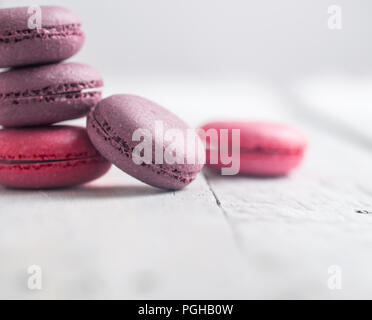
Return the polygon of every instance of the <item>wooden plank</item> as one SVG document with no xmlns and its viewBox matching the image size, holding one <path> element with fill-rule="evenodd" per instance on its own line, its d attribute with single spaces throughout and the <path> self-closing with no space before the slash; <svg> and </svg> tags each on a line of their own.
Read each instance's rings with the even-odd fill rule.
<svg viewBox="0 0 372 320">
<path fill-rule="evenodd" d="M 20 191 L 0 189 L 0 258 L 1 264 L 0 297 L 37 298 L 205 298 L 244 298 L 251 284 L 243 278 L 247 267 L 236 245 L 234 233 L 216 202 L 203 176 L 185 190 L 177 193 L 161 193 L 113 169 L 110 174 L 88 186 L 76 189 L 48 191 Z M 202 110 L 201 114 L 208 115 L 210 108 L 199 109 L 201 105 L 213 106 L 213 101 L 207 104 L 208 96 L 221 90 L 219 86 L 212 86 L 202 90 L 199 82 L 187 82 L 162 81 L 108 78 L 104 95 L 121 92 L 124 87 L 130 92 L 150 97 L 168 107 L 190 122 L 199 123 L 203 118 L 196 118 L 197 110 Z M 39 292 L 31 292 L 25 287 L 27 279 L 26 268 L 33 264 L 40 265 L 44 273 L 44 289 Z M 85 125 L 83 120 L 69 122 L 70 124 Z M 229 100 L 229 93 L 224 97 Z"/>
<path fill-rule="evenodd" d="M 296 298 L 366 297 L 370 295 L 369 275 L 371 262 L 369 251 L 372 239 L 370 235 L 371 215 L 357 213 L 358 209 L 371 211 L 372 184 L 365 178 L 371 175 L 370 153 L 359 146 L 327 134 L 327 130 L 319 131 L 303 115 L 286 106 L 289 102 L 278 95 L 270 85 L 253 79 L 224 80 L 219 82 L 208 79 L 163 79 L 133 78 L 126 76 L 106 79 L 105 95 L 125 91 L 149 97 L 166 106 L 195 126 L 215 118 L 266 119 L 297 123 L 308 132 L 311 144 L 307 160 L 303 167 L 286 179 L 255 179 L 244 177 L 220 177 L 208 172 L 183 191 L 175 193 L 163 193 L 142 184 L 114 169 L 104 178 L 88 186 L 77 189 L 33 192 L 0 190 L 0 297 L 36 298 Z M 26 268 L 32 264 L 39 264 L 44 270 L 44 290 L 30 292 L 25 286 L 27 279 Z M 329 265 L 340 265 L 343 273 L 343 289 L 335 292 L 327 288 Z"/>
<path fill-rule="evenodd" d="M 220 177 L 210 172 L 205 173 L 209 184 L 234 233 L 234 237 L 246 262 L 246 271 L 241 280 L 250 284 L 245 293 L 245 298 L 324 298 L 369 297 L 371 293 L 369 275 L 372 259 L 369 248 L 372 239 L 370 233 L 371 216 L 360 212 L 372 212 L 372 182 L 365 178 L 371 176 L 371 154 L 357 138 L 350 134 L 346 127 L 340 124 L 340 131 L 328 125 L 332 120 L 320 114 L 319 118 L 310 116 L 312 110 L 310 105 L 306 113 L 307 103 L 292 95 L 292 91 L 284 87 L 275 88 L 264 82 L 242 79 L 237 81 L 222 82 L 205 81 L 208 85 L 196 82 L 186 87 L 193 93 L 192 98 L 186 95 L 183 102 L 184 106 L 191 105 L 200 117 L 204 117 L 206 121 L 214 115 L 234 119 L 261 119 L 286 122 L 296 124 L 305 130 L 309 136 L 310 146 L 305 165 L 288 178 L 278 179 L 255 179 L 244 177 Z M 330 290 L 327 283 L 332 274 L 328 274 L 328 268 L 334 265 L 340 266 L 343 276 L 343 290 Z M 181 90 L 174 84 L 177 97 L 181 95 Z"/>
<path fill-rule="evenodd" d="M 369 150 L 362 147 L 352 139 L 347 140 L 324 127 L 301 114 L 301 103 L 284 109 L 282 115 L 290 122 L 296 122 L 308 133 L 310 140 L 310 147 L 305 164 L 288 178 L 272 179 L 263 179 L 244 177 L 222 177 L 210 171 L 205 174 L 213 190 L 235 233 L 242 253 L 249 262 L 250 268 L 256 271 L 256 277 L 252 284 L 249 296 L 264 298 L 366 298 L 371 296 L 372 279 L 370 276 L 372 235 L 370 231 L 372 220 L 372 180 L 368 179 L 372 174 L 371 160 L 372 156 Z M 334 265 L 339 266 L 342 273 L 342 290 L 329 290 L 328 281 L 332 275 L 328 273 L 328 268 Z M 282 106 L 295 101 L 278 96 L 278 103 L 275 107 Z"/>
<path fill-rule="evenodd" d="M 255 275 L 248 262 L 243 258 L 236 244 L 235 232 L 224 216 L 203 176 L 185 190 L 177 193 L 161 193 L 113 169 L 110 174 L 88 186 L 76 189 L 33 192 L 0 189 L 0 267 L 0 296 L 23 298 L 224 298 L 244 298 L 254 293 L 251 288 L 252 279 Z M 251 98 L 250 104 L 262 107 L 270 103 L 272 98 L 264 92 L 265 87 L 251 83 L 248 94 L 242 90 L 246 85 L 209 82 L 209 86 L 202 86 L 203 82 L 197 81 L 167 79 L 162 81 L 145 78 L 124 78 L 106 78 L 105 95 L 126 91 L 149 97 L 171 109 L 192 124 L 197 125 L 212 115 L 223 116 L 227 112 L 219 106 L 234 105 L 237 110 L 243 107 L 239 92 Z M 44 273 L 44 289 L 39 292 L 30 291 L 25 287 L 27 279 L 26 268 L 33 264 L 41 265 Z M 68 122 L 72 124 L 84 125 L 84 120 Z M 265 113 L 266 108 L 256 109 Z"/>
<path fill-rule="evenodd" d="M 239 278 L 235 275 L 243 272 L 242 261 L 234 242 L 230 228 L 211 194 L 202 175 L 187 189 L 178 193 L 160 191 L 140 183 L 114 169 L 110 174 L 98 182 L 76 189 L 33 192 L 0 189 L 0 257 L 1 265 L 0 280 L 1 286 L 0 297 L 6 298 L 177 298 L 228 297 L 239 294 Z M 34 264 L 41 265 L 44 276 L 44 289 L 36 292 L 26 289 L 27 267 Z"/>
</svg>

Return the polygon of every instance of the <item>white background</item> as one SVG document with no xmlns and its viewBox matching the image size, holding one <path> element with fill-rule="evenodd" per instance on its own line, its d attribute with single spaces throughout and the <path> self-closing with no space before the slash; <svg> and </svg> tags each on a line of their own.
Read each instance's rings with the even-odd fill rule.
<svg viewBox="0 0 372 320">
<path fill-rule="evenodd" d="M 58 1 L 41 0 L 36 2 L 16 0 L 0 0 L 0 7 L 6 7 L 28 5 L 36 3 L 43 5 L 47 4 L 62 5 L 75 11 L 82 19 L 87 41 L 81 52 L 74 59 L 94 65 L 105 75 L 109 72 L 126 74 L 141 73 L 173 73 L 210 74 L 222 78 L 236 74 L 254 74 L 279 80 L 292 79 L 311 73 L 330 71 L 350 72 L 364 74 L 372 71 L 370 60 L 372 55 L 372 3 L 368 0 L 339 0 L 335 1 L 311 0 L 228 0 L 131 0 L 119 1 L 115 0 L 95 1 L 72 0 Z M 339 5 L 343 10 L 343 31 L 328 31 L 327 24 L 328 14 L 326 9 L 333 4 Z"/>
</svg>

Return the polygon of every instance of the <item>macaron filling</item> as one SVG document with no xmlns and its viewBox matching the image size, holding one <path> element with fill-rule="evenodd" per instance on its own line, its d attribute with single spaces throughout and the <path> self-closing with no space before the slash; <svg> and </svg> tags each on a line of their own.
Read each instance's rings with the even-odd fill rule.
<svg viewBox="0 0 372 320">
<path fill-rule="evenodd" d="M 0 164 L 5 165 L 13 165 L 32 164 L 53 163 L 62 162 L 76 161 L 85 160 L 92 160 L 101 157 L 98 155 L 94 156 L 91 156 L 76 158 L 53 159 L 45 160 L 0 160 Z"/>
<path fill-rule="evenodd" d="M 295 155 L 303 153 L 301 149 L 275 149 L 259 147 L 257 146 L 258 147 L 250 148 L 246 148 L 242 147 L 241 150 L 242 153 L 254 153 L 271 155 L 275 154 L 286 155 Z"/>
<path fill-rule="evenodd" d="M 7 100 L 11 100 L 11 103 L 16 105 L 20 103 L 35 102 L 42 102 L 40 101 L 51 102 L 58 101 L 62 99 L 76 99 L 97 97 L 101 97 L 101 91 L 94 90 L 103 86 L 103 82 L 100 80 L 94 80 L 87 82 L 76 82 L 60 84 L 57 86 L 47 86 L 43 88 L 22 91 L 4 93 L 0 93 L 0 99 Z"/>
<path fill-rule="evenodd" d="M 22 156 L 18 156 L 18 159 L 14 159 L 9 159 L 4 158 L 0 160 L 0 170 L 4 169 L 11 170 L 15 169 L 30 170 L 30 169 L 37 170 L 44 168 L 51 167 L 60 167 L 65 168 L 78 166 L 82 164 L 94 163 L 98 163 L 104 161 L 104 160 L 99 154 L 89 155 L 85 153 L 80 155 L 66 155 L 60 158 L 57 158 L 57 155 L 44 155 L 24 156 L 25 159 L 19 159 Z"/>
<path fill-rule="evenodd" d="M 238 150 L 234 149 L 228 151 L 233 153 L 239 151 L 241 152 L 239 153 L 261 154 L 268 155 L 276 155 L 274 154 L 283 155 L 299 155 L 303 153 L 303 151 L 301 148 L 291 149 L 268 148 L 261 147 L 259 146 L 255 146 L 257 147 L 242 147 Z M 216 147 L 207 147 L 206 150 L 212 152 L 218 152 L 219 149 Z"/>
<path fill-rule="evenodd" d="M 111 127 L 106 120 L 101 119 L 97 121 L 97 114 L 93 111 L 90 115 L 92 128 L 96 130 L 97 134 L 101 137 L 106 141 L 109 141 L 111 146 L 119 152 L 125 155 L 128 159 L 132 159 L 132 153 L 135 147 L 135 145 L 123 139 L 118 135 L 114 131 Z M 199 171 L 195 172 L 182 172 L 175 168 L 169 168 L 163 164 L 156 164 L 153 159 L 150 165 L 144 162 L 140 166 L 148 168 L 157 174 L 161 175 L 165 175 L 170 177 L 183 183 L 187 184 L 193 181 L 196 177 Z"/>
<path fill-rule="evenodd" d="M 3 31 L 0 35 L 0 43 L 17 43 L 25 40 L 40 39 L 49 39 L 62 38 L 72 36 L 83 36 L 83 33 L 81 29 L 81 24 L 66 24 L 68 25 L 52 26 L 44 26 L 40 29 L 33 29 L 13 30 L 9 30 Z"/>
</svg>

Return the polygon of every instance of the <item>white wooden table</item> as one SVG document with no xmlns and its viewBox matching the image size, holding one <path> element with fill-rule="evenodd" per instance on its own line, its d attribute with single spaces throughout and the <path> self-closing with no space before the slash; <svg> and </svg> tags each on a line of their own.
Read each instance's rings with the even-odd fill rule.
<svg viewBox="0 0 372 320">
<path fill-rule="evenodd" d="M 0 189 L 0 298 L 40 299 L 45 298 L 115 298 L 134 299 L 223 298 L 227 299 L 276 298 L 372 298 L 372 173 L 371 78 L 360 79 L 343 76 L 324 76 L 281 87 L 255 79 L 225 79 L 218 81 L 206 78 L 154 78 L 126 76 L 106 78 L 105 96 L 115 93 L 135 93 L 152 99 L 174 111 L 195 127 L 208 120 L 241 118 L 283 121 L 296 124 L 309 135 L 310 144 L 305 163 L 288 178 L 262 179 L 243 177 L 221 177 L 207 170 L 189 187 L 179 192 L 163 192 L 140 183 L 115 168 L 107 176 L 89 185 L 75 189 L 44 191 L 20 191 Z M 30 290 L 27 286 L 28 279 L 27 268 L 31 265 L 39 265 L 42 271 L 42 290 Z M 328 271 L 338 271 L 341 289 L 328 286 L 329 278 L 336 275 Z"/>
</svg>

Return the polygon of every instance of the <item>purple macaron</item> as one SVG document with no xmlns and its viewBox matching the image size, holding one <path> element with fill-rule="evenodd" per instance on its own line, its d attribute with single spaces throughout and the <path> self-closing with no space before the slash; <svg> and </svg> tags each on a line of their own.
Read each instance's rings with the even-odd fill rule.
<svg viewBox="0 0 372 320">
<path fill-rule="evenodd" d="M 0 68 L 57 62 L 69 58 L 78 52 L 84 43 L 84 34 L 81 30 L 81 21 L 74 13 L 67 9 L 54 6 L 42 6 L 38 7 L 23 7 L 0 9 Z"/>
<path fill-rule="evenodd" d="M 203 157 L 204 147 L 193 129 L 171 112 L 151 101 L 134 95 L 118 94 L 102 100 L 88 116 L 87 125 L 88 134 L 94 146 L 103 156 L 126 173 L 148 184 L 159 188 L 176 190 L 181 189 L 194 180 L 203 167 Z M 173 134 L 179 138 L 171 140 Z M 142 155 L 142 161 L 137 160 Z M 192 144 L 193 138 L 196 143 Z"/>
<path fill-rule="evenodd" d="M 101 100 L 101 92 L 97 88 L 102 87 L 103 83 L 102 79 L 98 72 L 88 65 L 77 63 L 62 63 L 47 65 L 12 69 L 0 74 L 0 125 L 7 127 L 12 127 L 29 126 L 50 124 L 66 120 L 76 119 L 85 115 Z"/>
</svg>

